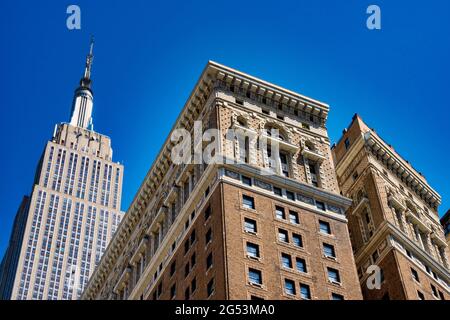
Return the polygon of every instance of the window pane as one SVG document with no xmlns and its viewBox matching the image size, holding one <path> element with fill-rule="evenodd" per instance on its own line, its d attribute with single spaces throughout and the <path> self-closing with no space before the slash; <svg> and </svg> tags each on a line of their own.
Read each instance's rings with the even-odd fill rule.
<svg viewBox="0 0 450 320">
<path fill-rule="evenodd" d="M 321 232 L 327 234 L 331 234 L 331 229 L 329 223 L 324 221 L 319 221 L 320 231 Z"/>
<path fill-rule="evenodd" d="M 293 211 L 290 211 L 289 215 L 290 219 L 290 222 L 294 224 L 299 224 L 299 220 L 298 213 Z"/>
<path fill-rule="evenodd" d="M 301 235 L 295 234 L 293 234 L 292 237 L 294 245 L 298 247 L 303 247 L 302 239 Z"/>
<path fill-rule="evenodd" d="M 308 285 L 304 284 L 300 284 L 301 298 L 304 299 L 309 300 L 311 299 L 311 295 L 310 288 Z"/>
<path fill-rule="evenodd" d="M 262 284 L 262 280 L 261 271 L 254 269 L 249 269 L 249 279 L 251 283 L 258 284 L 258 285 Z"/>
<path fill-rule="evenodd" d="M 306 263 L 304 259 L 298 258 L 296 258 L 296 267 L 298 271 L 305 273 L 307 273 Z"/>
<path fill-rule="evenodd" d="M 243 206 L 244 208 L 253 209 L 255 208 L 254 201 L 254 199 L 252 197 L 244 195 L 243 198 Z"/>
<path fill-rule="evenodd" d="M 293 295 L 295 295 L 296 294 L 295 289 L 295 285 L 294 281 L 287 279 L 285 279 L 285 290 L 286 294 Z"/>
</svg>

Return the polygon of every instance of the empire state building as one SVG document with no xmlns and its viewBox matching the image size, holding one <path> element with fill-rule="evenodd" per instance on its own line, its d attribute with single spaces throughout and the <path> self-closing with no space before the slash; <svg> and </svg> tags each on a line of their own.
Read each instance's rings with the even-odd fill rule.
<svg viewBox="0 0 450 320">
<path fill-rule="evenodd" d="M 64 300 L 77 299 L 81 294 L 120 222 L 124 212 L 120 211 L 123 171 L 123 166 L 112 161 L 112 151 L 110 138 L 94 131 L 92 122 L 93 100 L 91 73 L 93 58 L 93 42 L 91 42 L 90 51 L 87 57 L 84 74 L 75 92 L 72 106 L 70 122 L 57 124 L 52 137 L 47 143 L 38 165 L 30 196 L 25 196 L 17 212 L 9 244 L 0 266 L 0 299 L 31 299 L 35 300 L 48 299 L 60 299 Z"/>
</svg>

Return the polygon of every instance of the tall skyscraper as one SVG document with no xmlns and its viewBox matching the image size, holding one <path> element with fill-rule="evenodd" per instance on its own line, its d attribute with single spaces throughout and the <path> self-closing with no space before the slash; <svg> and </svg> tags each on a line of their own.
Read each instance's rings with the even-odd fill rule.
<svg viewBox="0 0 450 320">
<path fill-rule="evenodd" d="M 82 297 L 86 299 L 361 299 L 361 295 L 344 212 L 352 202 L 339 194 L 325 123 L 329 109 L 328 105 L 210 61 L 205 68 L 161 150 L 137 193 L 105 255 L 93 275 Z M 227 162 L 213 164 L 202 161 L 177 163 L 179 141 L 176 136 L 183 133 L 189 154 L 192 149 L 212 155 L 223 155 Z M 196 139 L 199 131 L 203 131 L 203 142 Z M 229 132 L 240 134 L 230 138 Z M 217 143 L 211 150 L 211 140 Z"/>
<path fill-rule="evenodd" d="M 121 164 L 112 162 L 111 138 L 93 131 L 92 123 L 93 93 L 91 86 L 91 70 L 93 59 L 93 41 L 89 51 L 84 74 L 74 95 L 70 123 L 61 123 L 56 126 L 51 140 L 47 142 L 38 166 L 30 197 L 25 197 L 16 217 L 10 242 L 1 266 L 0 291 L 2 299 L 78 299 L 95 267 L 99 262 L 123 215 L 120 209 L 123 168 Z"/>
<path fill-rule="evenodd" d="M 450 280 L 448 250 L 442 226 L 440 224 L 437 210 L 442 198 L 427 182 L 424 176 L 402 157 L 373 130 L 368 127 L 359 116 L 355 115 L 351 123 L 333 150 L 338 181 L 344 195 L 353 199 L 353 204 L 347 212 L 348 223 L 364 299 L 404 299 L 408 300 L 425 299 L 450 299 Z M 371 265 L 379 267 L 381 286 L 377 288 L 367 286 L 367 279 L 372 275 L 372 271 L 366 272 Z"/>
</svg>

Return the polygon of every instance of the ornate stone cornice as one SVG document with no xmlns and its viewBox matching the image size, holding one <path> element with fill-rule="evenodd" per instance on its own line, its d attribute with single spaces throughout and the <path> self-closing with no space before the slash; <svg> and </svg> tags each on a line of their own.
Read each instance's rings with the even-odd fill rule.
<svg viewBox="0 0 450 320">
<path fill-rule="evenodd" d="M 424 178 L 396 153 L 379 137 L 371 131 L 367 131 L 364 135 L 365 144 L 375 156 L 379 159 L 401 180 L 409 186 L 417 195 L 428 203 L 434 208 L 437 208 L 441 202 L 441 198 L 439 194 L 428 185 Z"/>
</svg>

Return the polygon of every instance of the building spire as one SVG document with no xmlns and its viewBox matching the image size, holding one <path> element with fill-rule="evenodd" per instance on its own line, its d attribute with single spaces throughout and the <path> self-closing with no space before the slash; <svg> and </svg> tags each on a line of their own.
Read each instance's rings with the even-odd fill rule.
<svg viewBox="0 0 450 320">
<path fill-rule="evenodd" d="M 90 89 L 91 87 L 91 74 L 93 59 L 94 57 L 93 54 L 94 38 L 95 37 L 91 36 L 90 45 L 90 49 L 89 53 L 86 58 L 86 63 L 85 68 L 84 75 L 80 82 L 80 86 L 83 87 Z"/>
<path fill-rule="evenodd" d="M 91 36 L 89 53 L 86 58 L 85 70 L 79 86 L 75 91 L 74 100 L 73 99 L 70 125 L 76 126 L 92 130 L 93 128 L 92 120 L 93 98 L 93 93 L 91 87 L 91 75 L 93 59 L 93 52 L 94 40 L 93 36 Z"/>
</svg>

